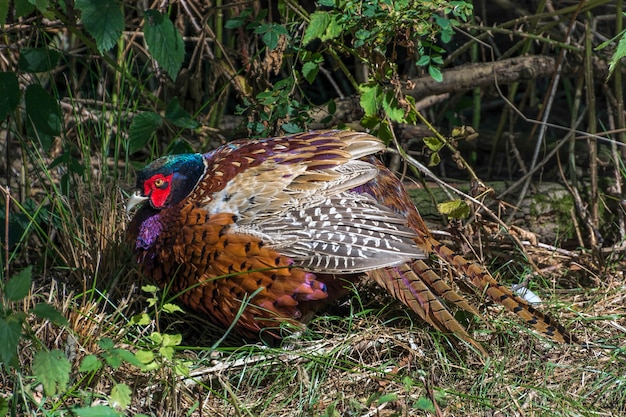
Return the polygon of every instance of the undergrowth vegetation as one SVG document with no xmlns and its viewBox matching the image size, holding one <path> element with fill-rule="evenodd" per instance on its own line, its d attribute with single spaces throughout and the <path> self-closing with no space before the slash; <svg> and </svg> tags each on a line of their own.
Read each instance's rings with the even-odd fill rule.
<svg viewBox="0 0 626 417">
<path fill-rule="evenodd" d="M 489 2 L 392 0 L 228 1 L 16 0 L 0 4 L 0 394 L 0 416 L 236 415 L 241 416 L 544 415 L 575 416 L 622 415 L 626 413 L 625 363 L 626 303 L 624 287 L 626 140 L 622 59 L 626 53 L 622 1 L 592 0 L 577 2 Z M 480 307 L 484 318 L 457 317 L 486 348 L 490 357 L 424 326 L 417 318 L 365 282 L 280 345 L 248 343 L 177 305 L 175 298 L 142 279 L 124 236 L 130 214 L 123 209 L 137 169 L 161 154 L 209 150 L 233 138 L 283 134 L 328 127 L 368 129 L 396 149 L 385 161 L 407 180 L 420 210 L 437 235 L 460 252 L 486 263 L 502 280 L 538 294 L 542 307 L 592 346 L 555 346 L 491 304 Z M 462 278 L 433 261 L 441 277 Z"/>
</svg>

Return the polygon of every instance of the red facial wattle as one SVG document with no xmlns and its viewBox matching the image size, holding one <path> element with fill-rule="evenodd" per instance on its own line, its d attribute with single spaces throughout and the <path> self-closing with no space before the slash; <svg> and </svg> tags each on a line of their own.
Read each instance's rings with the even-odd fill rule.
<svg viewBox="0 0 626 417">
<path fill-rule="evenodd" d="M 171 181 L 174 173 L 166 176 L 159 173 L 146 180 L 144 183 L 143 190 L 144 195 L 149 197 L 153 207 L 158 208 L 163 207 L 171 191 Z"/>
</svg>

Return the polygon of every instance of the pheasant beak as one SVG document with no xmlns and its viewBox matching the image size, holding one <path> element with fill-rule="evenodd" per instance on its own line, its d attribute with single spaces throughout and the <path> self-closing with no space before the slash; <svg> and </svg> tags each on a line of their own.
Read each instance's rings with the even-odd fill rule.
<svg viewBox="0 0 626 417">
<path fill-rule="evenodd" d="M 126 212 L 127 214 L 137 205 L 148 199 L 148 197 L 146 197 L 140 194 L 139 191 L 135 191 L 135 192 L 129 199 L 126 206 Z"/>
</svg>

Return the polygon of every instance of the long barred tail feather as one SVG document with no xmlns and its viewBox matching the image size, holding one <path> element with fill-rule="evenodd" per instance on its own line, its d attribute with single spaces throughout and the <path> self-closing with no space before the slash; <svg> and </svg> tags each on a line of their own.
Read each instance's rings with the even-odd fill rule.
<svg viewBox="0 0 626 417">
<path fill-rule="evenodd" d="M 440 299 L 439 294 L 428 286 L 421 277 L 420 273 L 426 269 L 419 270 L 426 264 L 415 265 L 422 261 L 418 261 L 411 265 L 407 263 L 400 266 L 383 268 L 368 272 L 369 276 L 373 278 L 379 285 L 387 290 L 390 294 L 413 310 L 425 322 L 443 333 L 451 333 L 460 339 L 476 348 L 482 355 L 487 356 L 486 352 L 482 346 L 470 336 L 462 325 L 452 315 L 449 309 Z"/>
<path fill-rule="evenodd" d="M 430 236 L 417 243 L 419 246 L 431 253 L 436 253 L 439 257 L 464 274 L 480 291 L 485 293 L 493 300 L 518 316 L 537 331 L 543 334 L 552 340 L 562 343 L 580 344 L 578 338 L 572 334 L 554 319 L 535 308 L 526 301 L 498 282 L 492 276 L 485 268 L 476 263 L 470 262 Z"/>
</svg>

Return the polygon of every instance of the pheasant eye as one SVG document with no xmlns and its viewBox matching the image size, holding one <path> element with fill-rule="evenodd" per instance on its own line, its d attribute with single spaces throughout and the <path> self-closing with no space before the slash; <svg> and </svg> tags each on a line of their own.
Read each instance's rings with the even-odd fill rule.
<svg viewBox="0 0 626 417">
<path fill-rule="evenodd" d="M 154 183 L 155 187 L 162 189 L 166 187 L 167 186 L 167 182 L 162 178 L 157 178 Z"/>
</svg>

